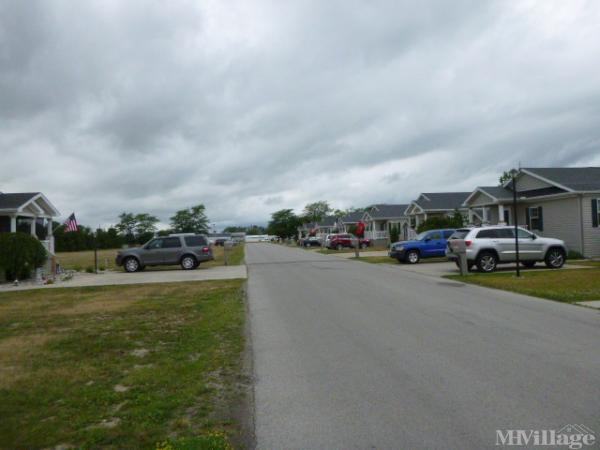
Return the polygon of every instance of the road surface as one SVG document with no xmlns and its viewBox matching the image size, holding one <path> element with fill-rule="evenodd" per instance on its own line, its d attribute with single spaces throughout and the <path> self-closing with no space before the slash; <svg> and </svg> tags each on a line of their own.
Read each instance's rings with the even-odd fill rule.
<svg viewBox="0 0 600 450">
<path fill-rule="evenodd" d="M 497 429 L 559 429 L 571 423 L 588 425 L 600 437 L 600 313 L 595 310 L 447 281 L 438 278 L 269 244 L 248 244 L 249 302 L 255 377 L 255 429 L 258 449 L 474 449 L 495 448 Z"/>
</svg>

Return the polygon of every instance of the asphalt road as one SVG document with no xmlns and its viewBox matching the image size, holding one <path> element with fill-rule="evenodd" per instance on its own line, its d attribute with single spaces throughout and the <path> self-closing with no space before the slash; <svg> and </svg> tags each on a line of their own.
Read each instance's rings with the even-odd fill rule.
<svg viewBox="0 0 600 450">
<path fill-rule="evenodd" d="M 496 429 L 559 429 L 569 423 L 583 424 L 595 431 L 600 440 L 600 313 L 595 310 L 447 281 L 433 277 L 269 244 L 247 245 L 250 317 L 255 377 L 255 420 L 257 449 L 478 449 L 496 448 Z"/>
</svg>

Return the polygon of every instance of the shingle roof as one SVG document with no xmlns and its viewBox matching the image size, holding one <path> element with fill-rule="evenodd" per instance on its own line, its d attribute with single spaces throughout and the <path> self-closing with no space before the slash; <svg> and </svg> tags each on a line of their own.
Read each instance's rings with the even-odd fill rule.
<svg viewBox="0 0 600 450">
<path fill-rule="evenodd" d="M 373 218 L 393 218 L 404 217 L 405 210 L 408 208 L 409 204 L 375 204 L 369 211 L 369 215 Z"/>
<path fill-rule="evenodd" d="M 365 212 L 360 211 L 357 211 L 347 214 L 340 219 L 342 223 L 356 223 L 363 219 L 364 213 Z"/>
<path fill-rule="evenodd" d="M 445 192 L 443 193 L 422 193 L 415 202 L 422 208 L 425 210 L 451 210 L 465 208 L 461 205 L 472 192 Z"/>
<path fill-rule="evenodd" d="M 334 227 L 337 222 L 337 217 L 335 216 L 327 216 L 317 223 L 317 226 L 324 227 Z"/>
<path fill-rule="evenodd" d="M 513 190 L 505 188 L 501 186 L 483 186 L 478 188 L 487 193 L 497 199 L 502 200 L 508 199 L 512 199 L 513 195 Z"/>
<path fill-rule="evenodd" d="M 26 203 L 34 197 L 40 193 L 0 193 L 0 209 L 17 209 Z"/>
<path fill-rule="evenodd" d="M 523 168 L 526 170 L 537 175 L 576 191 L 600 191 L 600 167 L 575 167 L 573 168 Z"/>
</svg>

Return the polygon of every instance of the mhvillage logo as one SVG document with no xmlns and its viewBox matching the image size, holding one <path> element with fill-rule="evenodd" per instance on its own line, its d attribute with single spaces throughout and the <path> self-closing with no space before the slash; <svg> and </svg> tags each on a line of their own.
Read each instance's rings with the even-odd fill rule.
<svg viewBox="0 0 600 450">
<path fill-rule="evenodd" d="M 573 425 L 569 424 L 558 430 L 496 430 L 496 446 L 521 446 L 525 447 L 538 446 L 566 447 L 570 449 L 580 449 L 584 446 L 589 446 L 593 445 L 597 442 L 595 432 L 586 426 L 579 424 Z"/>
</svg>

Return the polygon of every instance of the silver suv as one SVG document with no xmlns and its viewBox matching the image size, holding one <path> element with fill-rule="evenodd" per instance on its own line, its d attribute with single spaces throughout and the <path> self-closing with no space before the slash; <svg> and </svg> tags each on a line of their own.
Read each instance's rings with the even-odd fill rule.
<svg viewBox="0 0 600 450">
<path fill-rule="evenodd" d="M 485 226 L 487 227 L 459 229 L 450 237 L 446 250 L 446 256 L 458 264 L 458 256 L 453 250 L 450 244 L 450 240 L 459 239 L 464 240 L 466 248 L 468 265 L 470 269 L 474 264 L 481 272 L 493 272 L 496 268 L 497 264 L 515 262 L 516 258 L 514 226 Z M 518 228 L 519 260 L 527 267 L 533 267 L 538 261 L 544 261 L 547 267 L 554 269 L 561 268 L 565 263 L 567 252 L 567 248 L 564 241 L 556 239 L 538 236 L 522 228 Z"/>
<path fill-rule="evenodd" d="M 124 267 L 127 272 L 135 272 L 139 270 L 143 270 L 146 266 L 169 265 L 181 264 L 182 269 L 187 270 L 196 269 L 201 262 L 214 260 L 212 249 L 206 236 L 202 235 L 188 234 L 176 234 L 165 237 L 154 238 L 141 247 L 123 250 L 118 252 L 116 259 L 116 264 Z"/>
</svg>

